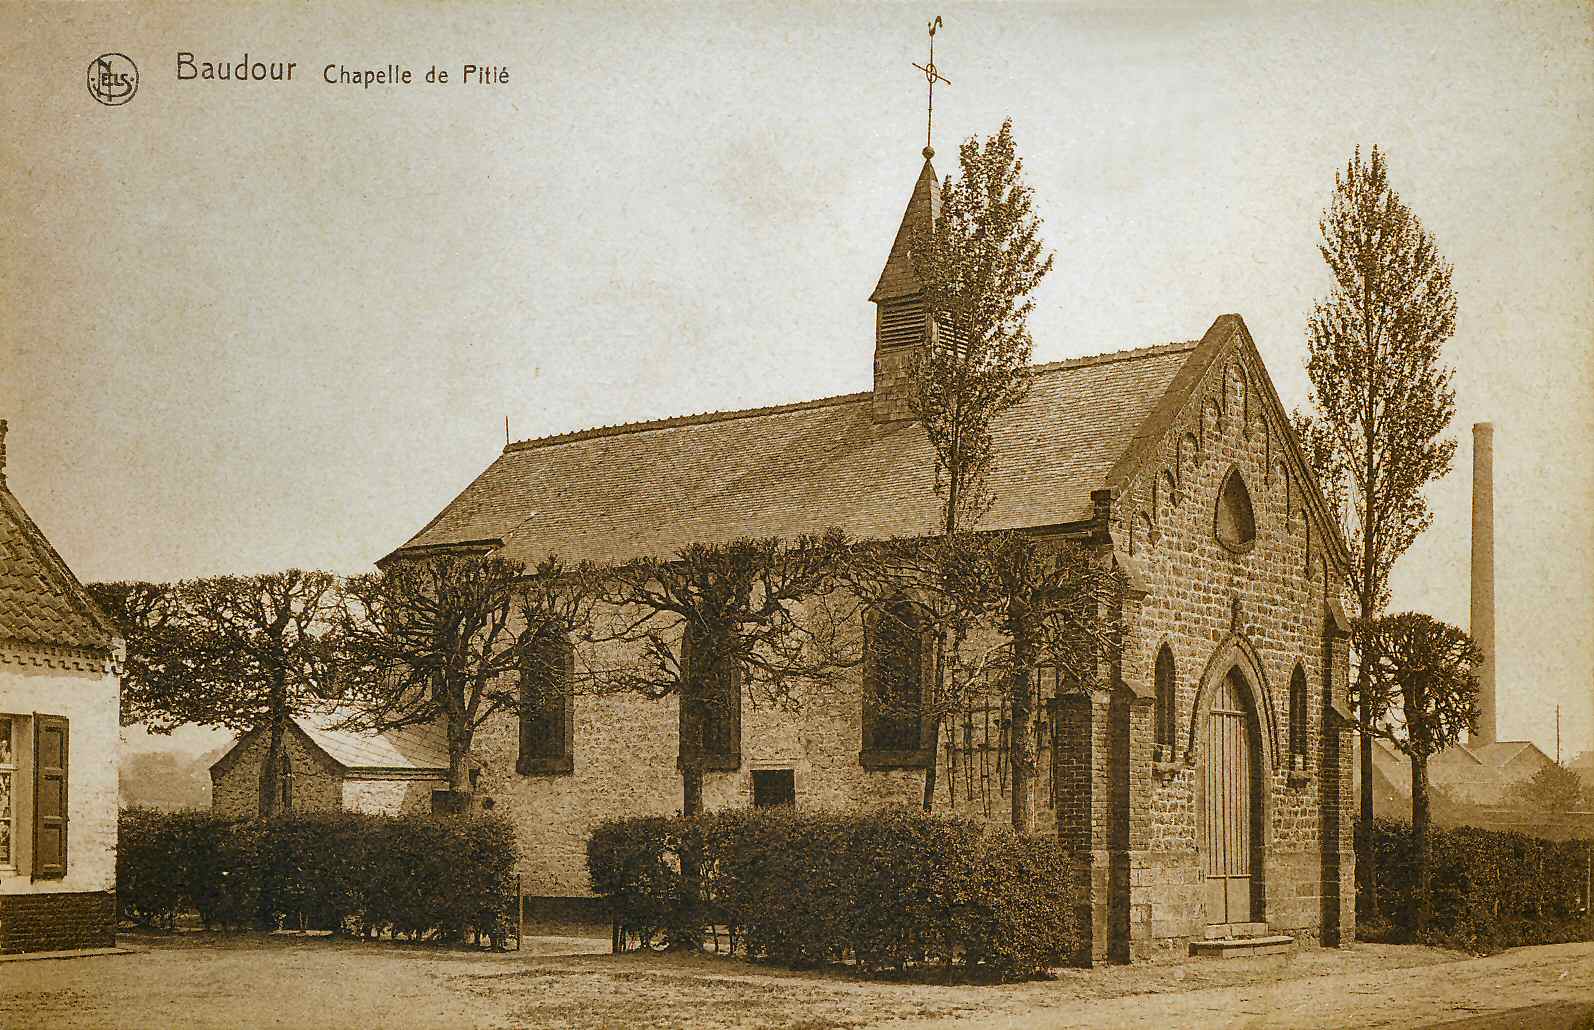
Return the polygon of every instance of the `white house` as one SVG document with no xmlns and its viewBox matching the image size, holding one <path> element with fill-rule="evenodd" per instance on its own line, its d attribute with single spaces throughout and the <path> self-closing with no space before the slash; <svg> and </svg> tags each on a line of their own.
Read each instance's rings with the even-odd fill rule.
<svg viewBox="0 0 1594 1030">
<path fill-rule="evenodd" d="M 117 842 L 120 642 L 114 629 L 5 485 L 5 422 L 0 419 L 0 953 L 69 950 L 113 946 L 115 931 L 115 859 Z"/>
</svg>

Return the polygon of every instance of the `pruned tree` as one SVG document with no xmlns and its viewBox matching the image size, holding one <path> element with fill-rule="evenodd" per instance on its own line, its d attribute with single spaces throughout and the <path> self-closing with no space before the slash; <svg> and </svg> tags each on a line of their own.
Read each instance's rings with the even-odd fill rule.
<svg viewBox="0 0 1594 1030">
<path fill-rule="evenodd" d="M 941 186 L 939 217 L 916 233 L 912 246 L 913 268 L 927 309 L 928 339 L 911 364 L 910 408 L 931 443 L 935 491 L 941 499 L 939 554 L 930 555 L 932 571 L 959 564 L 957 550 L 994 502 L 988 479 L 994 459 L 994 423 L 1028 395 L 1033 346 L 1027 323 L 1035 304 L 1031 295 L 1051 269 L 1054 260 L 1039 238 L 1040 223 L 1008 120 L 982 145 L 972 136 L 959 147 L 959 178 L 947 177 Z M 957 597 L 936 589 L 934 573 L 925 596 L 936 632 L 930 738 L 938 741 L 944 709 L 964 692 L 948 673 L 963 661 L 955 626 L 969 622 L 969 613 L 957 611 Z M 937 781 L 933 760 L 925 772 L 924 809 L 931 809 Z"/>
<path fill-rule="evenodd" d="M 1576 771 L 1563 764 L 1556 763 L 1545 766 L 1526 779 L 1514 784 L 1508 795 L 1508 801 L 1512 804 L 1531 811 L 1551 813 L 1562 813 L 1582 810 L 1585 804 L 1585 790 L 1583 781 Z"/>
<path fill-rule="evenodd" d="M 879 616 L 898 598 L 913 598 L 920 615 L 920 628 L 942 642 L 940 673 L 922 701 L 925 719 L 936 727 L 971 706 L 1005 702 L 1009 713 L 1009 779 L 1012 826 L 1024 833 L 1034 828 L 1036 678 L 1038 669 L 1055 669 L 1067 689 L 1085 689 L 1097 683 L 1104 664 L 1116 656 L 1119 584 L 1108 557 L 1084 541 L 1047 539 L 1016 531 L 998 532 L 960 532 L 954 540 L 941 537 L 874 542 L 857 546 L 842 575 L 848 590 Z M 880 706 L 891 705 L 893 698 L 883 695 L 869 699 Z"/>
<path fill-rule="evenodd" d="M 275 815 L 280 800 L 278 779 L 289 721 L 326 705 L 331 677 L 330 633 L 338 600 L 338 579 L 327 572 L 292 570 L 275 573 L 187 580 L 176 584 L 116 583 L 90 585 L 94 596 L 122 627 L 129 651 L 124 676 L 124 722 L 142 721 L 154 732 L 163 733 L 186 723 L 244 732 L 261 729 L 268 741 L 261 769 L 259 812 L 264 819 Z"/>
<path fill-rule="evenodd" d="M 859 654 L 847 641 L 852 611 L 833 609 L 837 565 L 848 544 L 837 530 L 787 543 L 773 538 L 743 538 L 722 544 L 691 544 L 669 558 L 642 557 L 610 569 L 601 592 L 606 614 L 586 636 L 592 645 L 582 676 L 597 692 L 634 694 L 651 700 L 678 697 L 682 716 L 679 762 L 683 787 L 682 814 L 695 815 L 702 811 L 704 770 L 710 758 L 730 745 L 726 736 L 738 722 L 742 697 L 790 709 L 800 706 L 807 690 L 828 686 L 839 670 L 858 664 Z"/>
<path fill-rule="evenodd" d="M 905 694 L 894 684 L 865 671 L 861 684 L 867 708 L 877 716 L 911 727 L 913 750 L 929 749 L 922 801 L 923 810 L 932 811 L 936 786 L 935 755 L 942 725 L 972 707 L 987 705 L 1005 695 L 1009 655 L 989 622 L 989 584 L 981 579 L 985 549 L 977 534 L 963 530 L 955 534 L 864 541 L 850 547 L 837 575 L 848 594 L 861 603 L 868 631 L 864 658 L 872 668 L 904 668 L 914 665 L 920 641 L 934 640 L 933 667 L 928 682 Z M 902 605 L 907 605 L 913 616 L 912 626 L 902 625 Z"/>
<path fill-rule="evenodd" d="M 168 734 L 185 720 L 174 719 L 160 702 L 167 689 L 160 685 L 169 681 L 181 684 L 191 678 L 184 669 L 171 668 L 189 655 L 178 623 L 175 584 L 140 581 L 118 581 L 86 583 L 87 591 L 119 628 L 125 640 L 120 715 L 122 726 L 144 723 L 151 732 Z"/>
<path fill-rule="evenodd" d="M 1379 714 L 1371 732 L 1388 739 L 1410 759 L 1412 792 L 1413 863 L 1417 888 L 1411 919 L 1414 932 L 1424 929 L 1429 906 L 1429 879 L 1427 833 L 1431 820 L 1427 763 L 1433 755 L 1459 742 L 1464 733 L 1474 729 L 1479 712 L 1477 668 L 1483 660 L 1482 652 L 1465 632 L 1422 613 L 1409 612 L 1358 622 L 1356 637 L 1361 656 L 1364 701 Z"/>
<path fill-rule="evenodd" d="M 1012 827 L 1019 832 L 1031 832 L 1034 822 L 1036 671 L 1041 668 L 1054 669 L 1068 689 L 1083 690 L 1098 685 L 1103 667 L 1116 656 L 1120 585 L 1107 555 L 1081 541 L 1049 540 L 1016 531 L 986 536 L 974 573 L 989 618 L 1006 642 L 1005 664 L 1009 672 L 1011 809 Z"/>
<path fill-rule="evenodd" d="M 1373 619 L 1388 605 L 1390 569 L 1433 520 L 1423 489 L 1450 471 L 1456 443 L 1443 435 L 1454 416 L 1453 372 L 1442 364 L 1442 347 L 1455 331 L 1457 306 L 1450 265 L 1442 258 L 1435 241 L 1389 183 L 1386 155 L 1375 145 L 1365 163 L 1358 147 L 1343 174 L 1336 174 L 1334 195 L 1320 223 L 1319 250 L 1334 279 L 1330 295 L 1315 304 L 1307 324 L 1310 414 L 1297 414 L 1296 424 L 1313 455 L 1315 473 L 1330 495 L 1345 497 L 1351 522 L 1349 583 L 1360 619 Z M 1361 736 L 1362 789 L 1357 868 L 1363 912 L 1377 912 L 1372 849 L 1372 711 L 1364 697 L 1368 687 L 1359 671 L 1352 686 Z"/>
<path fill-rule="evenodd" d="M 496 713 L 522 710 L 519 675 L 538 656 L 541 641 L 573 633 L 585 627 L 601 575 L 592 565 L 568 564 L 551 555 L 532 570 L 516 561 L 477 553 L 445 553 L 395 561 L 378 572 L 349 580 L 338 632 L 340 702 L 354 711 L 347 725 L 374 731 L 440 723 L 445 727 L 450 760 L 449 789 L 458 798 L 472 794 L 471 757 L 475 732 Z"/>
</svg>

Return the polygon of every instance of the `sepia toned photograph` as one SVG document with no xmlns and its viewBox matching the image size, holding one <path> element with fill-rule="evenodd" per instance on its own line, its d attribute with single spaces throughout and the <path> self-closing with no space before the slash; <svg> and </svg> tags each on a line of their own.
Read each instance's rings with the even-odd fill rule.
<svg viewBox="0 0 1594 1030">
<path fill-rule="evenodd" d="M 1594 1028 L 1594 7 L 1586 2 L 1100 3 L 76 3 L 0 0 L 0 1028 L 1315 1028 Z"/>
</svg>

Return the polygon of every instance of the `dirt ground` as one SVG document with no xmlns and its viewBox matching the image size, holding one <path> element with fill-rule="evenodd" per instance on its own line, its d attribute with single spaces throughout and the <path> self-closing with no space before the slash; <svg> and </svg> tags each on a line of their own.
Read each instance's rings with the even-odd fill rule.
<svg viewBox="0 0 1594 1030">
<path fill-rule="evenodd" d="M 125 936 L 136 954 L 0 964 L 0 1027 L 477 1027 L 784 1027 L 1042 1027 L 1445 1027 L 1449 1030 L 1594 1026 L 1594 943 L 1521 949 L 1481 960 L 1421 947 L 1364 944 L 1344 951 L 1303 950 L 1290 955 L 1061 971 L 1054 981 L 992 986 L 865 982 L 844 974 L 796 973 L 710 956 L 608 955 L 606 939 L 565 937 L 532 938 L 521 953 L 454 951 L 416 945 L 260 935 L 181 934 Z"/>
</svg>

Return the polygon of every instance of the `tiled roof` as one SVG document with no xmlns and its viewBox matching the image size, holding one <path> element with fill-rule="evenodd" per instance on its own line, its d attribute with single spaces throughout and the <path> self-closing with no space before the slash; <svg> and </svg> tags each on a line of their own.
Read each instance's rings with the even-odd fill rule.
<svg viewBox="0 0 1594 1030">
<path fill-rule="evenodd" d="M 26 513 L 15 496 L 0 481 L 0 640 L 105 653 L 111 651 L 116 634 L 111 623 L 97 608 L 84 589 Z"/>
<path fill-rule="evenodd" d="M 691 542 L 723 542 L 742 535 L 790 537 L 835 526 L 856 538 L 879 538 L 932 532 L 938 512 L 929 445 L 917 421 L 875 422 L 870 394 L 864 393 L 771 408 L 686 417 L 582 432 L 511 444 L 476 480 L 401 549 L 501 540 L 503 555 L 529 562 L 552 552 L 569 559 L 622 560 L 647 554 L 669 554 Z M 1029 397 L 997 422 L 991 485 L 996 504 L 980 525 L 989 529 L 1036 527 L 1084 521 L 1093 515 L 1091 496 L 1191 355 L 1196 343 L 1174 343 L 1037 366 Z"/>
<path fill-rule="evenodd" d="M 335 761 L 349 769 L 410 769 L 448 771 L 449 759 L 445 733 L 441 727 L 427 726 L 408 727 L 379 733 L 359 732 L 334 728 L 346 713 L 304 716 L 295 720 L 308 737 Z"/>
</svg>

